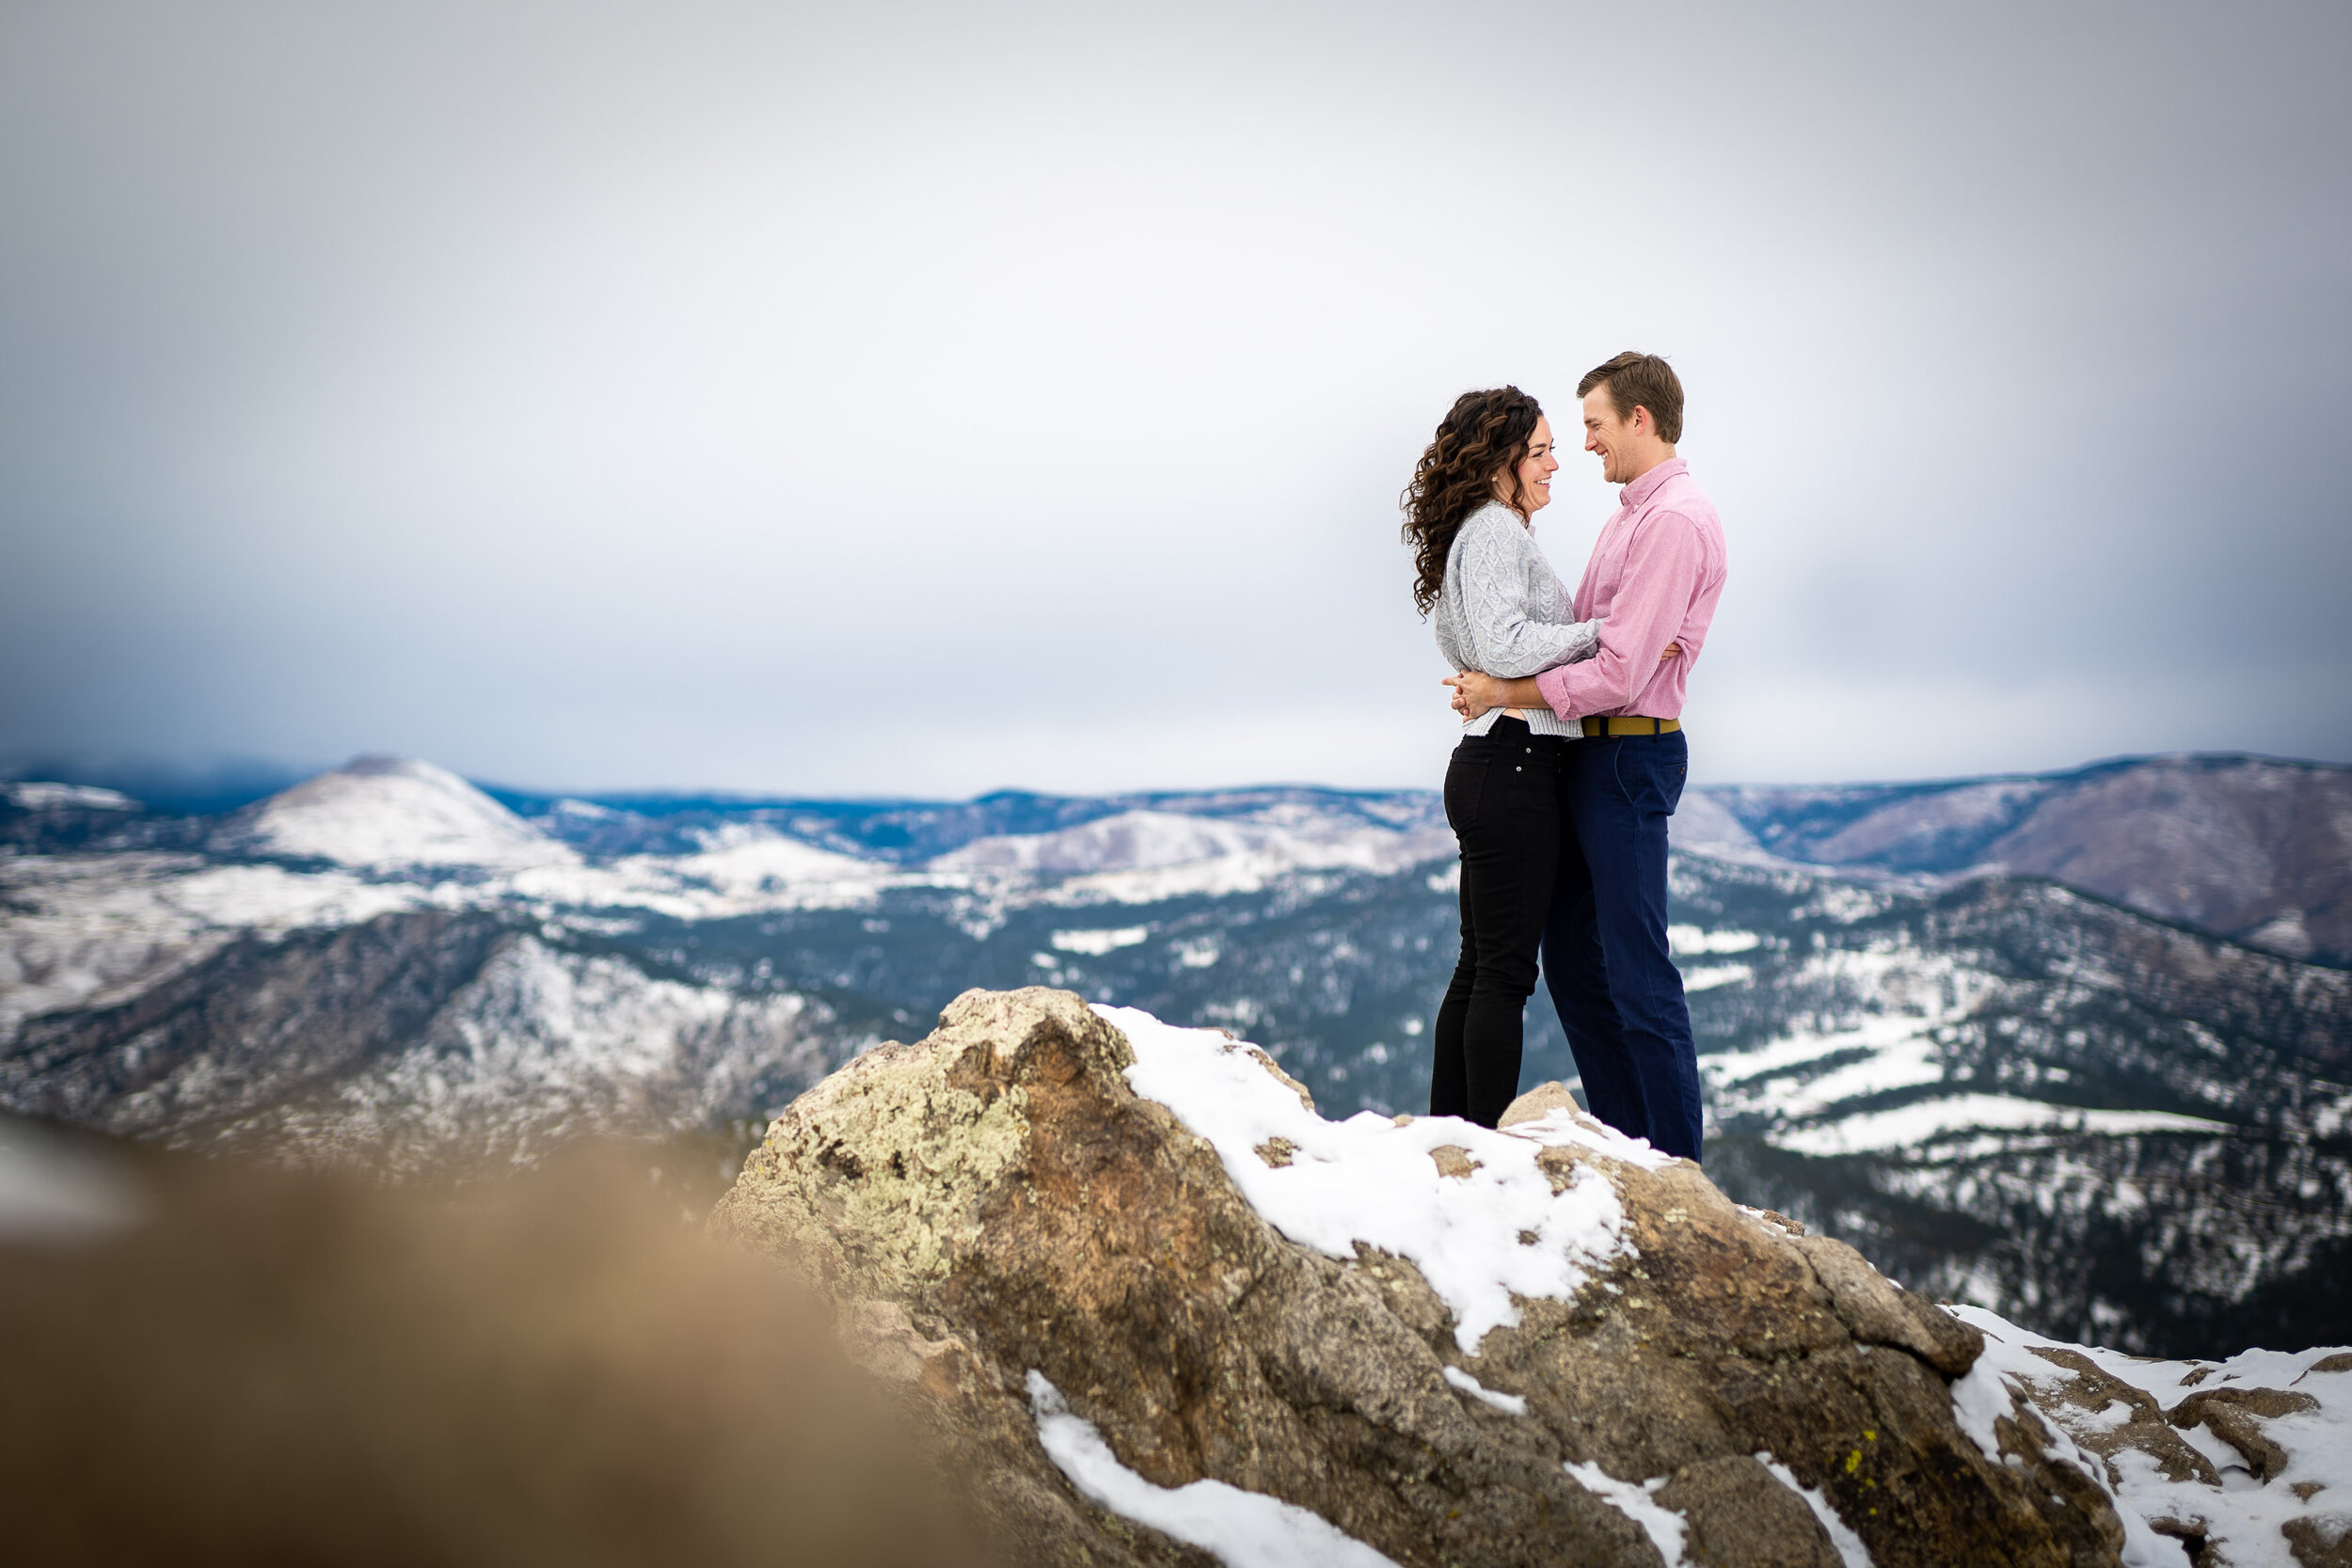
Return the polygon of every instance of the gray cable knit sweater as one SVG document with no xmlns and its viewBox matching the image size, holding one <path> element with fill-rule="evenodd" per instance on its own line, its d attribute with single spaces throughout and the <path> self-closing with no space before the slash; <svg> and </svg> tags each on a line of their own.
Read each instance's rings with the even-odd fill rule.
<svg viewBox="0 0 2352 1568">
<path fill-rule="evenodd" d="M 1475 669 L 1504 679 L 1531 676 L 1554 666 L 1591 658 L 1598 647 L 1598 621 L 1575 622 L 1570 599 L 1518 515 L 1500 503 L 1489 503 L 1465 521 L 1453 543 L 1433 619 L 1439 652 L 1458 671 Z M 1579 730 L 1541 705 L 1526 710 L 1491 710 L 1463 727 L 1466 734 L 1484 735 L 1509 711 L 1522 712 L 1534 734 L 1574 736 Z"/>
</svg>

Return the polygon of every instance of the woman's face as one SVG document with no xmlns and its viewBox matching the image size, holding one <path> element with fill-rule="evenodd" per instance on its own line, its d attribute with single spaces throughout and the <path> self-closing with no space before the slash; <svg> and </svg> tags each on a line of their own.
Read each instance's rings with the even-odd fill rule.
<svg viewBox="0 0 2352 1568">
<path fill-rule="evenodd" d="M 1561 466 L 1553 454 L 1553 436 L 1547 418 L 1540 417 L 1524 453 L 1509 478 L 1498 479 L 1498 490 L 1507 492 L 1516 479 L 1517 495 L 1506 493 L 1500 498 L 1530 515 L 1550 503 L 1549 480 Z"/>
</svg>

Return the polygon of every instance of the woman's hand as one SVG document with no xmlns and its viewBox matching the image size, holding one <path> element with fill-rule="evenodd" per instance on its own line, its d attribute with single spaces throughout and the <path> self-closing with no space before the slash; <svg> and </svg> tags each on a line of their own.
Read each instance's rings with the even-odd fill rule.
<svg viewBox="0 0 2352 1568">
<path fill-rule="evenodd" d="M 1495 707 L 1538 708 L 1549 705 L 1533 678 L 1505 681 L 1477 671 L 1468 671 L 1443 679 L 1442 684 L 1455 689 L 1451 705 L 1465 723 L 1472 721 Z M 1661 653 L 1661 662 L 1678 657 L 1682 651 L 1678 641 L 1670 642 Z"/>
<path fill-rule="evenodd" d="M 1456 689 L 1451 705 L 1465 722 L 1473 721 L 1490 709 L 1509 705 L 1504 699 L 1504 683 L 1481 672 L 1470 671 L 1444 679 L 1443 684 Z"/>
</svg>

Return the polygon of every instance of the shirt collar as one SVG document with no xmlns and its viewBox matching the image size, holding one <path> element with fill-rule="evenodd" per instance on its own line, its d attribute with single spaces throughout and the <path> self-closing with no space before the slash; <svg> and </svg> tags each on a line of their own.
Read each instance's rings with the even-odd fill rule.
<svg viewBox="0 0 2352 1568">
<path fill-rule="evenodd" d="M 1633 508 L 1645 504 L 1668 479 L 1687 471 L 1687 462 L 1678 456 L 1664 461 L 1621 489 L 1620 500 L 1623 507 Z"/>
</svg>

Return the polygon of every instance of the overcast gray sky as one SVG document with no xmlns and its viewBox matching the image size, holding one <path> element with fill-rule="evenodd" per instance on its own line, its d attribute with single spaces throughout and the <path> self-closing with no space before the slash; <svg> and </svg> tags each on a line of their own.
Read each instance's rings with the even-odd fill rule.
<svg viewBox="0 0 2352 1568">
<path fill-rule="evenodd" d="M 0 41 L 0 750 L 322 762 L 391 750 L 518 785 L 928 794 L 1297 781 L 1434 785 L 1453 737 L 1429 629 L 1412 613 L 1395 497 L 1439 414 L 1461 389 L 1512 380 L 1571 414 L 1579 373 L 1629 345 L 1669 355 L 1690 388 L 1685 454 L 1724 515 L 1733 572 L 1688 714 L 1702 780 L 1880 779 L 2063 766 L 2126 752 L 2224 748 L 2352 760 L 2351 528 L 2352 6 L 1861 4 L 1021 6 L 8 3 Z M 1574 453 L 1538 537 L 1572 582 L 1613 496 Z"/>
</svg>

